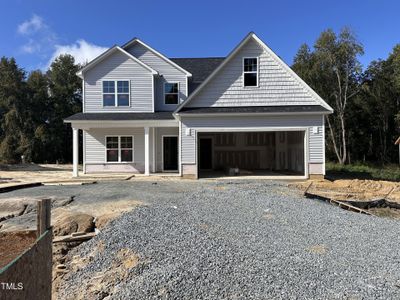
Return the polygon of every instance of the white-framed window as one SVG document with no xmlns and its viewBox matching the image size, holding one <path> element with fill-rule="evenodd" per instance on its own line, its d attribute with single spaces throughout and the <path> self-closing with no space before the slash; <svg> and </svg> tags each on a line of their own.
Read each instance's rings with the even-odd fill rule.
<svg viewBox="0 0 400 300">
<path fill-rule="evenodd" d="M 134 162 L 134 157 L 133 146 L 134 140 L 133 136 L 106 136 L 106 162 Z"/>
<path fill-rule="evenodd" d="M 103 98 L 103 106 L 106 107 L 112 106 L 117 107 L 128 107 L 130 104 L 130 84 L 129 80 L 102 80 Z"/>
<path fill-rule="evenodd" d="M 179 103 L 179 83 L 173 83 L 168 82 L 164 83 L 164 103 L 170 105 L 175 105 Z"/>
<path fill-rule="evenodd" d="M 246 87 L 257 87 L 258 85 L 258 68 L 259 66 L 258 61 L 258 57 L 247 57 L 243 58 L 243 86 Z"/>
</svg>

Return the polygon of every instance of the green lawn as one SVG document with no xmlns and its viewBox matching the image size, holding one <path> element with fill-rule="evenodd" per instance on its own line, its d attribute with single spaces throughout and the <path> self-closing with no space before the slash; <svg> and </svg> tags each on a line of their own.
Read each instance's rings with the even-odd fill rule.
<svg viewBox="0 0 400 300">
<path fill-rule="evenodd" d="M 341 165 L 336 163 L 328 162 L 326 164 L 326 172 L 327 178 L 338 179 L 370 179 L 379 180 L 400 181 L 400 166 L 394 164 L 390 165 L 380 166 L 369 164 L 361 164 Z"/>
</svg>

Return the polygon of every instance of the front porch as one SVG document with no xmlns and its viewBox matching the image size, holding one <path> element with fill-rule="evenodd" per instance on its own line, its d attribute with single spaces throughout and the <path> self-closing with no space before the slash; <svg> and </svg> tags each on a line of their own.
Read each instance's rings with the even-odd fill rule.
<svg viewBox="0 0 400 300">
<path fill-rule="evenodd" d="M 141 174 L 145 176 L 166 174 L 180 176 L 180 160 L 178 155 L 180 146 L 179 137 L 179 128 L 176 120 L 159 120 L 157 121 L 127 122 L 84 122 L 75 122 L 71 123 L 73 134 L 73 177 L 77 177 L 80 175 L 79 168 L 79 143 L 80 129 L 82 132 L 82 146 L 83 144 L 82 170 L 82 174 L 120 173 Z"/>
</svg>

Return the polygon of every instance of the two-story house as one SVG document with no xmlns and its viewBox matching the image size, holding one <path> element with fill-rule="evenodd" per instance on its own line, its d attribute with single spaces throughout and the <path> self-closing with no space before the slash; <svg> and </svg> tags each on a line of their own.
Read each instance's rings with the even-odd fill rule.
<svg viewBox="0 0 400 300">
<path fill-rule="evenodd" d="M 73 133 L 73 175 L 78 177 L 78 129 L 83 131 L 83 173 L 106 172 L 124 172 L 150 174 L 165 173 L 197 178 L 203 175 L 218 175 L 235 169 L 247 174 L 301 178 L 325 175 L 324 116 L 333 112 L 332 108 L 322 99 L 279 58 L 267 45 L 251 31 L 225 58 L 168 58 L 140 40 L 135 38 L 122 46 L 114 46 L 85 66 L 77 75 L 83 79 L 83 111 L 64 120 L 72 125 Z"/>
</svg>

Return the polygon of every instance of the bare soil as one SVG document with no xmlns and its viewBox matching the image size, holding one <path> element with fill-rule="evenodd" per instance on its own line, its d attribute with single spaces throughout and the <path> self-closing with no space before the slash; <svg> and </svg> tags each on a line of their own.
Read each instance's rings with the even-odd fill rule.
<svg viewBox="0 0 400 300">
<path fill-rule="evenodd" d="M 312 181 L 312 185 L 309 190 L 309 192 L 330 198 L 336 200 L 350 200 L 361 201 L 385 198 L 391 201 L 400 203 L 400 183 L 388 181 L 368 180 L 363 180 L 356 179 L 352 180 L 340 180 L 330 181 L 326 180 L 316 181 Z M 304 191 L 310 184 L 310 180 L 305 182 L 292 184 L 290 184 Z"/>
<path fill-rule="evenodd" d="M 28 164 L 6 165 L 0 165 L 0 187 L 4 187 L 27 183 L 40 182 L 46 184 L 80 184 L 90 182 L 105 180 L 123 180 L 133 175 L 128 173 L 120 174 L 82 174 L 82 172 L 78 178 L 72 178 L 72 165 L 68 164 Z"/>
<path fill-rule="evenodd" d="M 357 202 L 359 202 L 361 208 L 363 208 L 364 203 L 371 201 L 371 205 L 374 200 L 385 199 L 391 202 L 392 207 L 367 207 L 368 212 L 376 216 L 396 219 L 400 219 L 400 209 L 393 207 L 395 203 L 400 203 L 400 183 L 391 181 L 373 180 L 363 180 L 357 179 L 349 180 L 340 180 L 330 181 L 326 180 L 316 181 L 308 181 L 300 183 L 295 183 L 290 185 L 296 187 L 302 191 L 305 191 L 308 187 L 308 192 L 316 195 L 321 196 L 335 200 L 344 201 L 352 201 L 352 205 L 357 206 Z"/>
<path fill-rule="evenodd" d="M 0 268 L 4 267 L 27 249 L 31 247 L 35 243 L 36 239 L 36 231 L 19 231 L 17 232 L 0 232 Z"/>
</svg>

